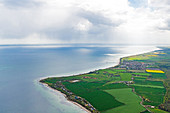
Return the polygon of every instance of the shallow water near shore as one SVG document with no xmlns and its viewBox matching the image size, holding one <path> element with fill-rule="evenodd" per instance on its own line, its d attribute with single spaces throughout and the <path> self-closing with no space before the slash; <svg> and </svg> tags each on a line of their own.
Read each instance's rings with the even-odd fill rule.
<svg viewBox="0 0 170 113">
<path fill-rule="evenodd" d="M 159 49 L 154 46 L 128 46 L 120 45 L 122 46 L 113 45 L 109 45 L 105 46 L 101 45 L 43 45 L 29 46 L 31 45 L 23 46 L 24 45 L 16 46 L 18 45 L 10 46 L 6 45 L 4 46 L 0 46 L 0 113 L 80 113 L 85 111 L 67 100 L 63 95 L 51 89 L 44 86 L 38 82 L 40 78 L 51 76 L 67 76 L 74 75 L 87 72 L 92 71 L 96 69 L 100 69 L 113 66 L 118 64 L 120 57 L 138 54 L 143 53 L 157 49 Z"/>
</svg>

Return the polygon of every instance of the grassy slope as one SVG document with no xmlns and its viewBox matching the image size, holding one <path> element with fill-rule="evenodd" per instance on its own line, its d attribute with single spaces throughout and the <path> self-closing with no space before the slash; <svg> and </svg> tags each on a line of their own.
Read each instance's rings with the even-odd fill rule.
<svg viewBox="0 0 170 113">
<path fill-rule="evenodd" d="M 140 113 L 140 112 L 145 110 L 145 108 L 143 108 L 140 104 L 141 100 L 137 95 L 133 93 L 131 88 L 125 88 L 121 89 L 118 89 L 104 90 L 108 93 L 112 95 L 119 101 L 123 103 L 125 103 L 125 105 L 112 109 L 106 111 L 103 113 Z"/>
</svg>

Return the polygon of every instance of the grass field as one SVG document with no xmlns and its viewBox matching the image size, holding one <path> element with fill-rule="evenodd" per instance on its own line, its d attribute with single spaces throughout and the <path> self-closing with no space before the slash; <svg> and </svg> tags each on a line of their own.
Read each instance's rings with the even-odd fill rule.
<svg viewBox="0 0 170 113">
<path fill-rule="evenodd" d="M 147 110 L 145 111 L 139 113 L 151 113 Z"/>
<path fill-rule="evenodd" d="M 152 78 L 165 79 L 167 78 L 165 74 L 166 73 L 148 73 L 151 74 Z"/>
<path fill-rule="evenodd" d="M 100 89 L 104 90 L 113 89 L 117 89 L 126 88 L 130 87 L 122 83 L 115 83 L 113 84 L 106 84 L 101 87 L 99 87 Z"/>
<path fill-rule="evenodd" d="M 118 69 L 112 69 L 116 72 L 126 72 L 126 70 Z"/>
<path fill-rule="evenodd" d="M 116 73 L 116 71 L 111 69 L 103 69 L 101 70 L 95 71 L 101 73 L 99 74 L 106 72 L 111 73 L 113 73 L 111 74 Z"/>
<path fill-rule="evenodd" d="M 84 75 L 80 78 L 79 79 L 83 80 L 81 81 L 92 82 L 98 82 L 96 81 L 101 82 L 115 81 L 119 81 L 120 79 L 120 77 L 112 77 L 107 74 L 103 75 L 105 74 L 87 74 L 85 75 Z M 87 78 L 88 76 L 90 78 Z M 84 78 L 85 76 L 86 78 Z"/>
<path fill-rule="evenodd" d="M 119 73 L 120 75 L 121 81 L 131 81 L 132 75 L 131 73 Z"/>
<path fill-rule="evenodd" d="M 145 101 L 144 104 L 146 105 L 150 105 L 157 106 L 163 102 L 163 100 L 166 90 L 165 88 L 160 88 L 148 87 L 134 86 L 132 87 L 134 87 L 137 94 L 140 95 L 145 98 L 149 99 L 150 102 Z"/>
<path fill-rule="evenodd" d="M 100 111 L 104 111 L 110 109 L 120 106 L 124 105 L 124 104 L 116 100 L 112 95 L 107 93 L 103 91 L 98 89 L 98 87 L 100 87 L 104 84 L 102 83 L 98 83 L 82 82 L 78 82 L 74 83 L 64 82 L 65 87 L 70 90 L 75 94 L 84 98 L 91 103 L 94 107 Z"/>
<path fill-rule="evenodd" d="M 156 106 L 162 103 L 163 101 L 164 96 L 166 91 L 166 89 L 165 89 L 162 81 L 152 81 L 144 79 L 136 79 L 136 77 L 134 81 L 136 83 L 131 85 L 133 87 L 134 87 L 137 94 L 140 95 L 145 98 L 149 99 L 149 101 L 145 101 L 144 104 L 147 105 L 152 105 Z"/>
<path fill-rule="evenodd" d="M 151 85 L 145 85 L 135 84 L 130 85 L 133 86 L 139 86 L 144 87 L 157 88 L 165 88 L 163 86 L 159 86 Z"/>
<path fill-rule="evenodd" d="M 153 81 L 142 79 L 136 79 L 134 80 L 135 84 L 144 85 L 158 86 L 164 87 L 164 86 L 162 81 Z"/>
<path fill-rule="evenodd" d="M 134 55 L 136 56 L 132 56 L 124 58 L 124 59 L 129 60 L 145 60 L 149 59 L 149 57 L 145 55 Z"/>
<path fill-rule="evenodd" d="M 155 109 L 149 108 L 150 111 L 154 113 L 170 113 L 159 109 Z"/>
<path fill-rule="evenodd" d="M 105 111 L 104 113 L 140 113 L 140 112 L 145 110 L 145 108 L 144 108 L 140 105 L 141 99 L 142 98 L 140 98 L 136 95 L 133 93 L 131 88 L 125 88 L 121 89 L 116 89 L 106 90 L 104 91 L 112 95 L 119 101 L 123 103 L 125 103 L 125 105 L 117 107 L 116 108 Z"/>
<path fill-rule="evenodd" d="M 136 80 L 146 80 L 147 78 L 148 77 L 138 76 L 134 76 L 132 77 Z"/>
<path fill-rule="evenodd" d="M 131 73 L 135 75 L 146 76 L 150 76 L 150 74 L 148 73 Z"/>
</svg>

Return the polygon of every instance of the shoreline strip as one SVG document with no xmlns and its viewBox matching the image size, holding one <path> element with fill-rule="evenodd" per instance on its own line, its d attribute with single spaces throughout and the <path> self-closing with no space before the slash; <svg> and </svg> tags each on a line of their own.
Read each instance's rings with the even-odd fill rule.
<svg viewBox="0 0 170 113">
<path fill-rule="evenodd" d="M 69 100 L 68 100 L 67 96 L 63 93 L 57 90 L 52 88 L 49 86 L 47 85 L 49 84 L 43 83 L 39 82 L 42 84 L 44 84 L 42 85 L 50 89 L 51 89 L 56 92 L 62 94 L 67 100 L 68 101 L 74 104 L 75 105 L 76 105 L 82 109 L 83 110 L 87 112 L 88 113 L 92 113 L 90 111 L 81 105 L 73 101 Z"/>
</svg>

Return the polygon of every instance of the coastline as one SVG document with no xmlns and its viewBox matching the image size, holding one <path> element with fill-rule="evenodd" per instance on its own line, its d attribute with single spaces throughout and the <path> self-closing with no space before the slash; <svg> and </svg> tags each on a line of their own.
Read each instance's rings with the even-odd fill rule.
<svg viewBox="0 0 170 113">
<path fill-rule="evenodd" d="M 54 91 L 63 95 L 67 100 L 68 101 L 72 103 L 80 108 L 88 113 L 92 113 L 90 111 L 81 105 L 73 101 L 69 100 L 68 100 L 67 96 L 63 93 L 57 90 L 52 88 L 49 86 L 48 85 L 48 84 L 40 82 L 42 85 L 48 88 L 53 90 Z"/>
<path fill-rule="evenodd" d="M 120 64 L 119 63 L 119 62 L 121 58 L 123 58 L 137 55 L 144 54 L 150 52 L 152 52 L 158 50 L 163 50 L 159 47 L 156 47 L 156 48 L 149 51 L 146 51 L 137 53 L 124 55 L 120 57 L 116 58 L 118 59 L 118 64 L 114 64 L 113 66 L 107 66 L 109 67 L 106 66 L 98 68 L 94 68 L 90 70 L 90 69 L 87 71 L 88 70 L 76 73 L 73 73 L 68 76 L 66 75 L 68 74 L 64 74 L 59 76 L 55 75 L 51 75 L 44 77 L 37 78 L 38 81 L 49 78 L 56 77 L 64 77 L 75 76 L 84 74 L 95 71 L 96 70 L 105 69 L 114 67 Z"/>
<path fill-rule="evenodd" d="M 67 96 L 63 93 L 58 90 L 51 87 L 47 84 L 45 83 L 39 82 L 42 84 L 46 87 L 47 87 L 55 91 L 60 93 L 61 94 L 69 101 L 75 105 L 76 105 L 88 113 L 91 113 L 91 111 L 90 111 L 81 105 L 74 101 L 68 100 Z M 133 55 L 130 55 L 119 57 L 119 61 L 121 58 L 128 57 L 137 55 L 144 54 L 150 52 L 152 52 L 156 50 L 160 50 L 160 48 L 157 48 L 151 51 L 141 53 L 137 53 Z M 71 76 L 75 76 L 79 75 L 88 73 L 96 70 L 91 70 L 93 71 L 84 72 L 84 73 L 82 71 L 82 73 L 70 75 Z M 98 70 L 102 69 L 113 68 L 117 66 L 118 65 L 119 65 L 119 63 L 114 65 L 110 67 L 101 68 L 97 69 Z M 45 77 L 39 78 L 39 81 L 43 79 L 54 77 L 57 77 L 55 76 L 47 76 L 49 77 Z M 143 104 L 141 104 L 144 108 L 145 108 Z M 59 76 L 62 77 L 66 77 L 64 76 Z M 132 92 L 134 93 L 133 90 Z"/>
</svg>

